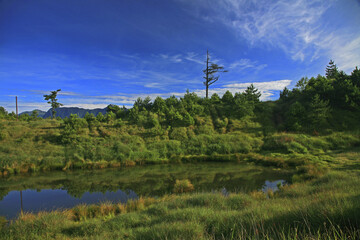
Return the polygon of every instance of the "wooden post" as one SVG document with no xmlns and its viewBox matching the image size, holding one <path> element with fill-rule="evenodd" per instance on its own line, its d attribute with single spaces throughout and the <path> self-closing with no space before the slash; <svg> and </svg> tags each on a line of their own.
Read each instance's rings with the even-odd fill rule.
<svg viewBox="0 0 360 240">
<path fill-rule="evenodd" d="M 207 49 L 207 53 L 206 68 L 206 97 L 208 100 L 208 96 L 209 80 L 209 75 L 208 71 L 209 67 L 208 68 L 209 60 L 209 53 Z"/>
<path fill-rule="evenodd" d="M 16 115 L 18 121 L 18 100 L 16 95 Z"/>
</svg>

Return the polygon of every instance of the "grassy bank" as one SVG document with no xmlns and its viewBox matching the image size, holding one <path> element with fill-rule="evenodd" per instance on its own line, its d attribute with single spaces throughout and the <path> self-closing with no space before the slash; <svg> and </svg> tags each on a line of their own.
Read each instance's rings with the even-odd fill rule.
<svg viewBox="0 0 360 240">
<path fill-rule="evenodd" d="M 282 188 L 276 193 L 253 192 L 249 194 L 232 194 L 225 196 L 220 193 L 199 193 L 171 195 L 157 199 L 149 198 L 143 198 L 123 204 L 82 205 L 69 210 L 32 214 L 25 214 L 1 230 L 2 239 L 47 239 L 51 238 L 62 239 L 87 239 L 91 238 L 100 239 L 243 239 L 358 239 L 360 235 L 360 191 L 358 187 L 360 183 L 360 177 L 359 172 L 341 170 L 343 171 L 332 171 L 316 179 L 306 182 L 296 183 Z"/>
</svg>

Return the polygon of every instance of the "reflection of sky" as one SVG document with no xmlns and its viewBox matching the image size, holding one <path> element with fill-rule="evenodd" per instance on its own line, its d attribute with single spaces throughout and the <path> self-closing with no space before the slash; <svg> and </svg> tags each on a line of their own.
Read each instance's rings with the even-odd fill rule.
<svg viewBox="0 0 360 240">
<path fill-rule="evenodd" d="M 97 192 L 90 193 L 86 192 L 79 198 L 73 197 L 65 190 L 58 189 L 54 190 L 49 189 L 45 189 L 40 191 L 32 190 L 26 190 L 22 191 L 23 199 L 23 208 L 24 212 L 36 212 L 44 210 L 50 210 L 70 208 L 83 203 L 88 204 L 94 204 L 104 202 L 120 202 L 124 203 L 128 200 L 138 198 L 138 196 L 133 190 L 125 191 L 119 190 L 115 192 L 106 191 L 105 193 Z M 20 212 L 20 191 L 12 191 L 0 201 L 0 215 L 4 216 L 9 219 L 16 217 Z M 262 187 L 262 191 L 266 192 L 270 189 L 274 191 L 278 191 L 278 183 L 282 185 L 286 184 L 286 180 L 281 180 L 269 181 L 267 179 Z M 224 187 L 221 191 L 225 196 L 229 194 L 228 190 Z"/>
<path fill-rule="evenodd" d="M 282 187 L 286 182 L 285 180 L 278 180 L 274 181 L 265 181 L 265 183 L 262 188 L 262 191 L 266 193 L 268 190 L 277 191 L 278 189 L 278 184 L 280 183 Z"/>
<path fill-rule="evenodd" d="M 23 208 L 24 212 L 37 212 L 43 210 L 51 210 L 65 208 L 70 208 L 82 203 L 91 204 L 99 203 L 108 201 L 113 202 L 120 202 L 125 203 L 129 199 L 134 199 L 138 198 L 137 194 L 134 191 L 130 190 L 126 192 L 119 190 L 115 192 L 110 192 L 108 191 L 104 193 L 97 192 L 91 193 L 87 192 L 83 194 L 81 198 L 76 198 L 68 194 L 66 190 L 52 190 L 46 189 L 39 192 L 35 190 L 26 190 L 22 191 L 23 199 Z M 4 197 L 2 201 L 0 201 L 0 215 L 4 216 L 9 219 L 17 216 L 20 212 L 20 191 L 11 191 L 8 195 Z"/>
</svg>

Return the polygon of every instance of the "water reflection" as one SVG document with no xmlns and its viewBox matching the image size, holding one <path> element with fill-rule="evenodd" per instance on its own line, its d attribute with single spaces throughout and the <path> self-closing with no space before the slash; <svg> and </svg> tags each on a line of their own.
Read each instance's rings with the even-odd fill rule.
<svg viewBox="0 0 360 240">
<path fill-rule="evenodd" d="M 41 173 L 13 176 L 0 179 L 0 215 L 4 215 L 8 218 L 15 218 L 21 211 L 28 212 L 37 212 L 43 210 L 49 210 L 69 208 L 82 203 L 92 204 L 106 201 L 119 202 L 125 202 L 129 199 L 133 199 L 139 196 L 161 196 L 172 192 L 176 179 L 189 179 L 198 192 L 219 191 L 226 196 L 231 192 L 248 192 L 261 189 L 275 188 L 279 182 L 284 183 L 290 179 L 291 173 L 274 170 L 270 168 L 263 168 L 258 166 L 239 164 L 231 164 L 208 163 L 202 164 L 163 165 L 147 166 L 139 166 L 133 168 L 64 172 Z"/>
<path fill-rule="evenodd" d="M 23 204 L 22 191 L 20 191 L 20 195 L 21 207 L 20 205 L 21 209 L 19 210 L 21 210 L 21 214 L 23 214 L 24 210 L 23 212 Z"/>
<path fill-rule="evenodd" d="M 63 209 L 70 208 L 82 203 L 91 204 L 106 202 L 120 202 L 124 203 L 131 199 L 137 199 L 138 195 L 133 191 L 124 191 L 120 190 L 113 192 L 108 191 L 104 193 L 98 192 L 92 193 L 86 192 L 79 198 L 69 195 L 67 191 L 59 189 L 55 190 L 49 189 L 44 189 L 39 192 L 35 190 L 28 190 L 20 191 L 20 200 L 19 197 L 19 191 L 12 191 L 1 201 L 0 208 L 1 215 L 5 216 L 9 219 L 18 216 L 22 212 L 30 212 L 49 211 L 57 209 Z"/>
<path fill-rule="evenodd" d="M 287 183 L 286 182 L 285 180 L 281 180 L 271 181 L 266 180 L 264 186 L 263 184 L 262 190 L 264 193 L 268 192 L 270 190 L 274 192 L 276 192 L 279 188 L 279 186 L 283 186 Z"/>
</svg>

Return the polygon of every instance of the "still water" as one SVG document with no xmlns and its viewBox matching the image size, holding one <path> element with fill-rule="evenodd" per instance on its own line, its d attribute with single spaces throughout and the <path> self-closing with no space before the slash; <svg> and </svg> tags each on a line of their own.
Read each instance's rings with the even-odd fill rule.
<svg viewBox="0 0 360 240">
<path fill-rule="evenodd" d="M 266 191 L 270 189 L 276 190 L 278 184 L 288 182 L 291 177 L 291 173 L 249 164 L 227 163 L 196 163 L 198 164 L 156 165 L 138 166 L 129 168 L 97 170 L 83 170 L 63 172 L 38 173 L 0 178 L 0 214 L 8 219 L 15 218 L 20 212 L 22 207 L 24 212 L 36 212 L 44 210 L 50 210 L 70 208 L 81 203 L 120 202 L 124 203 L 130 199 L 135 199 L 141 196 L 159 197 L 163 195 L 172 193 L 176 179 L 189 179 L 197 192 L 217 191 L 225 193 L 240 192 L 248 192 L 256 190 Z"/>
</svg>

